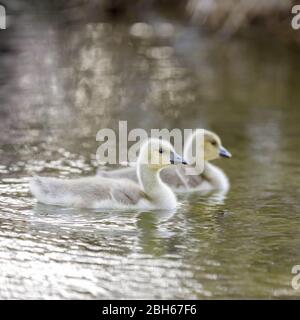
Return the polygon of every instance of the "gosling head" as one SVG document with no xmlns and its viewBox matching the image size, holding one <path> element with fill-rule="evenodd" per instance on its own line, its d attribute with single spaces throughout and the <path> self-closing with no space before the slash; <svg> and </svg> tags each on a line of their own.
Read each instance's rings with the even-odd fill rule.
<svg viewBox="0 0 300 320">
<path fill-rule="evenodd" d="M 220 157 L 231 158 L 232 156 L 230 152 L 227 149 L 222 146 L 221 140 L 218 135 L 210 131 L 206 130 L 204 130 L 204 158 L 207 162 L 208 161 L 220 158 Z"/>
<path fill-rule="evenodd" d="M 144 143 L 141 148 L 138 163 L 147 165 L 149 169 L 157 171 L 163 169 L 161 168 L 167 167 L 171 165 L 182 164 L 188 164 L 180 155 L 178 155 L 175 151 L 172 145 L 168 142 L 164 140 L 156 139 L 150 139 Z"/>
</svg>

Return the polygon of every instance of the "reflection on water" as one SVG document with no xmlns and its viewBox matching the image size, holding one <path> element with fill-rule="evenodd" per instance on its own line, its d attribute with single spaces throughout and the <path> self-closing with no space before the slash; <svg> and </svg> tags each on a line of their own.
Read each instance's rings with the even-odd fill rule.
<svg viewBox="0 0 300 320">
<path fill-rule="evenodd" d="M 300 98 L 298 79 L 299 53 L 270 42 L 234 41 L 227 43 L 205 38 L 196 28 L 184 25 L 174 18 L 165 19 L 156 12 L 142 22 L 74 23 L 63 27 L 52 21 L 34 19 L 30 16 L 21 16 L 10 38 L 14 52 L 2 51 L 0 64 L 10 77 L 1 80 L 0 173 L 0 297 L 5 298 L 220 298 L 300 296 L 290 285 L 292 266 L 300 263 L 299 247 L 300 243 L 298 160 L 300 149 L 298 142 L 300 117 L 298 109 Z M 175 212 L 104 211 L 78 210 L 37 205 L 28 192 L 27 180 L 33 174 L 71 177 L 94 174 L 98 165 L 95 159 L 97 130 L 105 127 L 116 128 L 119 120 L 128 120 L 128 128 L 187 128 L 206 127 L 216 131 L 234 156 L 231 160 L 218 161 L 230 177 L 232 188 L 228 195 L 214 194 L 201 197 L 196 193 L 179 196 L 180 206 Z"/>
</svg>

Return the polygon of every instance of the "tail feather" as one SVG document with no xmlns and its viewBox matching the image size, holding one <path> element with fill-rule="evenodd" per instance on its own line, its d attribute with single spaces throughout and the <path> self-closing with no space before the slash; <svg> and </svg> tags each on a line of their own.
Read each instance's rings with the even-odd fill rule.
<svg viewBox="0 0 300 320">
<path fill-rule="evenodd" d="M 48 178 L 43 178 L 36 176 L 30 180 L 29 187 L 31 192 L 36 199 L 40 202 L 48 202 L 49 197 L 51 197 L 51 192 L 49 184 L 45 183 L 45 179 L 47 179 Z"/>
</svg>

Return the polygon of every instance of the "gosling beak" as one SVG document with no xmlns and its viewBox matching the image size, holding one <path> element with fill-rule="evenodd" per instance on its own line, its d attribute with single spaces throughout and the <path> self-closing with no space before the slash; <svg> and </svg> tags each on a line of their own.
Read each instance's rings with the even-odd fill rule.
<svg viewBox="0 0 300 320">
<path fill-rule="evenodd" d="M 230 152 L 228 150 L 221 146 L 220 148 L 220 152 L 219 153 L 220 157 L 231 158 L 232 156 Z"/>
<path fill-rule="evenodd" d="M 174 152 L 171 152 L 170 155 L 170 163 L 173 164 L 184 164 L 186 165 L 187 163 L 181 156 Z"/>
</svg>

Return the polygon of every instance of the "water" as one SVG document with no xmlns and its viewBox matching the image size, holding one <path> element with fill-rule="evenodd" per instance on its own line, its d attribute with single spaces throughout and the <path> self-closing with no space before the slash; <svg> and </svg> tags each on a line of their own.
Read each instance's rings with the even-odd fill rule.
<svg viewBox="0 0 300 320">
<path fill-rule="evenodd" d="M 300 92 L 298 77 L 300 65 L 298 49 L 285 47 L 269 38 L 225 41 L 204 35 L 195 27 L 174 16 L 153 12 L 144 17 L 145 25 L 135 25 L 133 21 L 74 23 L 63 25 L 49 19 L 40 19 L 30 15 L 21 15 L 2 45 L 0 65 L 1 70 L 0 85 L 1 114 L 0 137 L 0 298 L 166 298 L 298 298 L 300 292 L 291 288 L 292 266 L 300 264 L 299 155 Z M 100 128 L 117 128 L 119 120 L 128 120 L 128 128 L 210 128 L 222 137 L 223 143 L 233 154 L 233 159 L 215 162 L 230 176 L 231 190 L 224 198 L 219 195 L 200 196 L 195 194 L 179 196 L 180 206 L 175 212 L 109 211 L 78 210 L 37 204 L 28 191 L 28 178 L 34 174 L 62 177 L 75 177 L 95 174 L 97 167 L 95 155 L 97 149 L 96 134 Z"/>
</svg>

